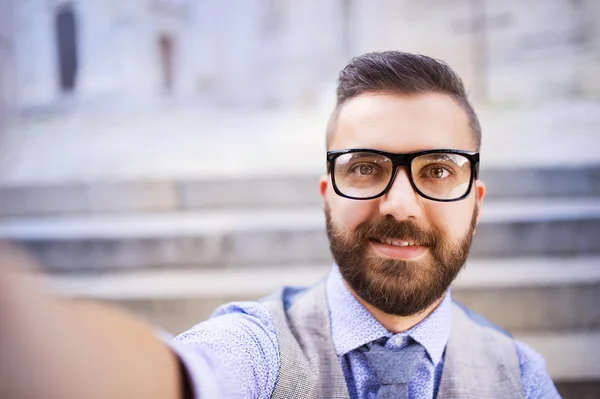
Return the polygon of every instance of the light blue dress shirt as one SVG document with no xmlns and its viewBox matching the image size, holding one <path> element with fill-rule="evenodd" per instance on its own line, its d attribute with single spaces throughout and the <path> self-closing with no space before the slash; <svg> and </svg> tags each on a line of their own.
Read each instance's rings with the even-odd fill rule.
<svg viewBox="0 0 600 399">
<path fill-rule="evenodd" d="M 187 370 L 196 398 L 206 399 L 232 397 L 239 398 L 270 398 L 275 386 L 279 369 L 279 352 L 276 331 L 269 311 L 258 302 L 237 302 L 219 307 L 210 319 L 195 326 L 172 341 L 170 345 L 179 356 Z M 379 385 L 361 349 L 364 345 L 380 338 L 387 337 L 386 347 L 392 350 L 399 350 L 406 345 L 410 337 L 423 346 L 427 354 L 426 361 L 419 366 L 409 386 L 409 398 L 433 398 L 437 393 L 444 361 L 444 351 L 451 327 L 451 296 L 449 291 L 439 306 L 423 321 L 409 330 L 394 335 L 385 329 L 356 299 L 346 287 L 335 265 L 327 277 L 326 292 L 330 308 L 331 330 L 334 346 L 341 364 L 351 398 L 375 398 Z M 523 388 L 526 398 L 561 398 L 546 370 L 545 362 L 541 355 L 525 344 L 515 341 L 520 366 Z"/>
</svg>

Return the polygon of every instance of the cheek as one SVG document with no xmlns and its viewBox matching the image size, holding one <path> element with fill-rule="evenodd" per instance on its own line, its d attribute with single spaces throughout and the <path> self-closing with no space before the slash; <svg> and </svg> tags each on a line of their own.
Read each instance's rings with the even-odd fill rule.
<svg viewBox="0 0 600 399">
<path fill-rule="evenodd" d="M 439 231 L 447 237 L 453 239 L 460 239 L 469 229 L 472 217 L 473 209 L 473 204 L 461 201 L 450 203 L 442 203 L 434 204 L 426 209 L 429 221 L 432 227 Z"/>
<path fill-rule="evenodd" d="M 373 220 L 373 213 L 377 211 L 377 206 L 375 201 L 361 201 L 348 199 L 337 196 L 334 192 L 328 193 L 327 199 L 333 223 L 339 228 L 349 231 L 354 231 L 358 225 L 368 220 Z"/>
</svg>

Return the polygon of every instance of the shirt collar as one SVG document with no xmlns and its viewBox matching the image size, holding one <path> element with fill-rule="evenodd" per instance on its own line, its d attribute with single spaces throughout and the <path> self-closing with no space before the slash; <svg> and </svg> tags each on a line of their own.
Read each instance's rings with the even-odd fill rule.
<svg viewBox="0 0 600 399">
<path fill-rule="evenodd" d="M 433 364 L 437 365 L 442 356 L 450 333 L 451 315 L 451 298 L 449 290 L 440 304 L 431 314 L 417 325 L 406 331 L 394 335 L 385 329 L 359 301 L 354 297 L 345 284 L 337 266 L 335 264 L 327 278 L 326 287 L 327 298 L 329 305 L 333 343 L 338 356 L 342 356 L 366 344 L 384 337 L 411 337 L 425 348 Z"/>
</svg>

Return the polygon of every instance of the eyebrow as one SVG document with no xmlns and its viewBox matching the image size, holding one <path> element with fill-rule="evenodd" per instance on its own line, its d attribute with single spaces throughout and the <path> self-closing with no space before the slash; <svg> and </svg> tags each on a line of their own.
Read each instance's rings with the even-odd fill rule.
<svg viewBox="0 0 600 399">
<path fill-rule="evenodd" d="M 351 157 L 350 159 L 355 160 L 353 159 L 368 158 L 374 158 L 372 157 L 384 158 L 389 159 L 389 158 L 381 154 L 376 153 L 372 152 L 365 151 L 363 152 L 358 152 L 348 153 L 352 156 Z"/>
<path fill-rule="evenodd" d="M 462 156 L 456 154 L 448 153 L 431 153 L 433 154 L 428 154 L 427 157 L 431 159 L 433 161 L 447 160 L 451 161 L 460 166 L 465 165 L 463 164 L 470 161 L 466 158 Z"/>
<path fill-rule="evenodd" d="M 432 154 L 427 154 L 424 156 L 437 160 L 454 160 L 458 158 L 454 155 L 456 154 L 442 153 L 430 153 Z"/>
</svg>

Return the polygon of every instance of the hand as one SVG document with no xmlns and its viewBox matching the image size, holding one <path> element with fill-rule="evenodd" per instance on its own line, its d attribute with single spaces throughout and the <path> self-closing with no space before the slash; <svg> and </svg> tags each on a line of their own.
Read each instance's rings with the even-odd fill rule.
<svg viewBox="0 0 600 399">
<path fill-rule="evenodd" d="M 14 248 L 2 244 L 0 253 L 0 398 L 20 399 L 43 398 L 47 399 L 82 398 L 90 399 L 113 398 L 177 399 L 181 397 L 182 379 L 177 358 L 166 345 L 155 337 L 152 329 L 134 317 L 115 308 L 100 304 L 63 299 L 44 293 L 31 277 L 38 268 L 32 260 Z"/>
<path fill-rule="evenodd" d="M 4 243 L 0 245 L 0 354 L 0 398 L 29 398 L 38 397 L 59 398 L 62 393 L 60 389 L 53 389 L 67 384 L 66 374 L 56 367 L 57 359 L 52 357 L 60 352 L 55 345 L 60 345 L 59 318 L 53 303 L 54 299 L 46 295 L 36 287 L 31 278 L 31 274 L 36 268 L 33 261 L 16 248 Z"/>
</svg>

